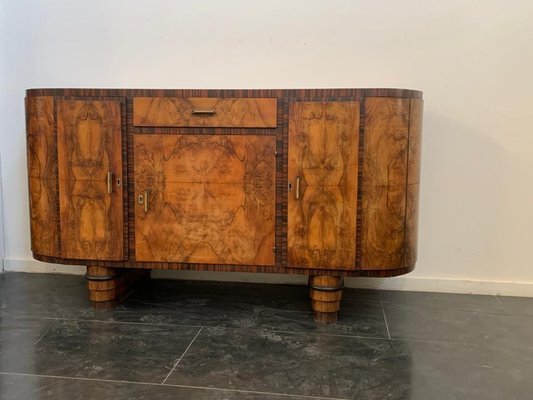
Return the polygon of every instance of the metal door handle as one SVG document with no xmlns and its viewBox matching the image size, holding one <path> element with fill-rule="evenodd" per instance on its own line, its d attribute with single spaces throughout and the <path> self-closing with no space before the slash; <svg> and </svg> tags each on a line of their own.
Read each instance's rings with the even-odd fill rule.
<svg viewBox="0 0 533 400">
<path fill-rule="evenodd" d="M 107 177 L 107 186 L 108 194 L 112 194 L 113 188 L 113 174 L 109 171 L 108 170 Z"/>
<path fill-rule="evenodd" d="M 295 198 L 298 200 L 300 197 L 300 192 L 299 194 L 300 188 L 300 178 L 298 175 L 296 178 L 296 183 Z"/>
<path fill-rule="evenodd" d="M 149 193 L 151 193 L 147 190 L 145 190 L 144 193 L 144 211 L 146 214 L 149 210 Z"/>
</svg>

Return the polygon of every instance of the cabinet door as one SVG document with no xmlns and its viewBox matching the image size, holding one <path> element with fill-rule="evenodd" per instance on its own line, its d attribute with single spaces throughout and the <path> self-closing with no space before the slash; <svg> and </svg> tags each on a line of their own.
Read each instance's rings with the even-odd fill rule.
<svg viewBox="0 0 533 400">
<path fill-rule="evenodd" d="M 358 158 L 359 102 L 300 102 L 289 105 L 289 144 L 288 177 L 290 186 L 288 204 L 288 263 L 290 267 L 299 267 L 333 269 L 355 269 Z"/>
<path fill-rule="evenodd" d="M 188 135 L 136 134 L 134 138 L 134 156 L 136 205 L 135 212 L 135 244 L 137 261 L 162 261 L 243 265 L 274 265 L 275 213 L 275 135 L 210 135 L 196 136 Z"/>
<path fill-rule="evenodd" d="M 121 182 L 122 168 L 121 108 L 120 101 L 93 101 L 59 100 L 57 104 L 57 119 L 61 245 L 61 257 L 77 259 L 123 260 L 123 194 Z"/>
</svg>

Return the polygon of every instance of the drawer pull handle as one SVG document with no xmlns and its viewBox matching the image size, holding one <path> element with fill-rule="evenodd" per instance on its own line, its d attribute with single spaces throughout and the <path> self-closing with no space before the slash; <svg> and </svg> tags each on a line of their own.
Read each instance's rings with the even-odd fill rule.
<svg viewBox="0 0 533 400">
<path fill-rule="evenodd" d="M 113 174 L 109 171 L 108 170 L 107 177 L 107 186 L 108 194 L 112 194 L 113 188 Z"/>
<path fill-rule="evenodd" d="M 300 197 L 300 178 L 298 175 L 296 178 L 296 185 L 295 198 L 298 200 Z"/>
<path fill-rule="evenodd" d="M 192 112 L 192 114 L 201 115 L 213 115 L 216 113 L 215 110 L 211 109 L 193 109 Z"/>
</svg>

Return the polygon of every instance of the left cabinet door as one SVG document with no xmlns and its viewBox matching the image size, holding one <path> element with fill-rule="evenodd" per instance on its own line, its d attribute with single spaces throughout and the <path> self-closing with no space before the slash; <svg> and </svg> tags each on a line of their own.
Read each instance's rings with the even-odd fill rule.
<svg viewBox="0 0 533 400">
<path fill-rule="evenodd" d="M 62 257 L 76 259 L 111 260 L 123 260 L 123 208 L 121 102 L 104 100 L 57 100 L 58 161 L 61 251 Z"/>
</svg>

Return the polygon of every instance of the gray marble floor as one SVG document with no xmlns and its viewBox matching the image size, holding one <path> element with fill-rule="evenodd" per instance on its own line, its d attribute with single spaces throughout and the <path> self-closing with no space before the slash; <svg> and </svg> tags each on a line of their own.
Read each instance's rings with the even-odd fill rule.
<svg viewBox="0 0 533 400">
<path fill-rule="evenodd" d="M 89 305 L 83 277 L 45 274 L 2 273 L 0 277 L 0 399 L 241 399 L 276 400 L 289 399 L 533 399 L 533 298 L 523 298 L 346 289 L 338 324 L 322 325 L 312 322 L 307 288 L 295 286 L 153 280 L 136 292 L 126 303 L 111 311 L 95 311 Z"/>
</svg>

